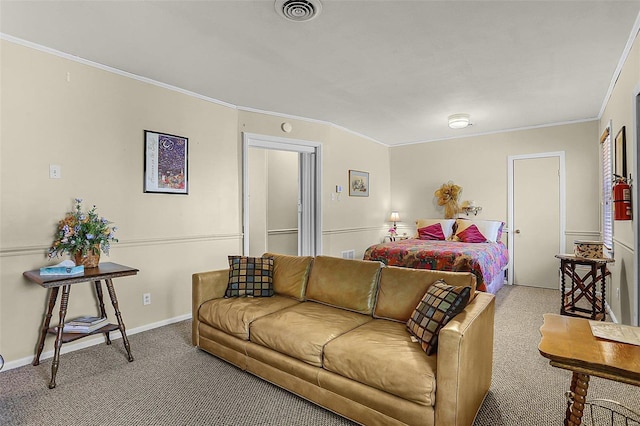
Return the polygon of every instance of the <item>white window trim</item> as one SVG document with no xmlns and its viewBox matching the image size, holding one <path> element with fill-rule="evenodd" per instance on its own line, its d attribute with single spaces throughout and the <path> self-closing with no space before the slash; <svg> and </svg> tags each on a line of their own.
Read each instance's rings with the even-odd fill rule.
<svg viewBox="0 0 640 426">
<path fill-rule="evenodd" d="M 600 149 L 602 186 L 601 191 L 602 200 L 601 203 L 601 225 L 602 239 L 606 248 L 613 258 L 613 207 L 612 192 L 613 172 L 612 165 L 613 161 L 612 156 L 612 139 L 611 137 L 612 125 L 611 120 L 600 138 Z"/>
</svg>

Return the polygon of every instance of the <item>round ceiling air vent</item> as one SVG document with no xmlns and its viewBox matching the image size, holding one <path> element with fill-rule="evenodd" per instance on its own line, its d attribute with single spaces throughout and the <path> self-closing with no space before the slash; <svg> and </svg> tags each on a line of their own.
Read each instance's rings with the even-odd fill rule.
<svg viewBox="0 0 640 426">
<path fill-rule="evenodd" d="M 319 0 L 275 0 L 275 6 L 276 12 L 281 16 L 288 20 L 296 22 L 302 22 L 311 20 L 317 17 L 320 13 L 322 9 L 322 6 Z"/>
</svg>

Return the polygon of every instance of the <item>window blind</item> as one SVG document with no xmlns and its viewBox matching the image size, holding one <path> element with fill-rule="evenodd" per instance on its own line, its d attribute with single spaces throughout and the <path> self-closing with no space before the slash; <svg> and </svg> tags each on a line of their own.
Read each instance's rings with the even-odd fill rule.
<svg viewBox="0 0 640 426">
<path fill-rule="evenodd" d="M 613 212 L 612 191 L 613 174 L 612 171 L 612 164 L 610 127 L 607 127 L 602 135 L 600 139 L 601 144 L 602 162 L 602 198 L 603 202 L 602 217 L 602 236 L 605 247 L 611 250 L 613 247 L 613 220 L 612 216 Z"/>
</svg>

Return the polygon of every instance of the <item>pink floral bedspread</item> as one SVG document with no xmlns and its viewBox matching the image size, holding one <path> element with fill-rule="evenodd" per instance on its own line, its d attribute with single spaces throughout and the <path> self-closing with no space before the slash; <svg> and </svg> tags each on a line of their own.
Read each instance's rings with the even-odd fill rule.
<svg viewBox="0 0 640 426">
<path fill-rule="evenodd" d="M 503 243 L 470 243 L 447 241 L 437 241 L 413 239 L 404 240 L 373 245 L 365 251 L 364 260 L 380 261 L 390 266 L 397 266 L 418 269 L 440 270 L 451 271 L 455 261 L 459 256 L 467 255 L 471 257 L 472 272 L 477 276 L 477 289 L 481 291 L 487 291 L 487 287 L 503 270 L 508 263 L 508 251 Z"/>
</svg>

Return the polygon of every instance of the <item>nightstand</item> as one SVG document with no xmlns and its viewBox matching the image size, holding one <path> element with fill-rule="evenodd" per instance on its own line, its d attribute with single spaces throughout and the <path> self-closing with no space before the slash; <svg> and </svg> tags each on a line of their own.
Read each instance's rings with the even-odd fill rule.
<svg viewBox="0 0 640 426">
<path fill-rule="evenodd" d="M 406 234 L 393 236 L 389 234 L 383 238 L 383 242 L 387 242 L 387 238 L 390 242 L 397 241 L 405 240 L 410 238 L 410 236 Z"/>
</svg>

